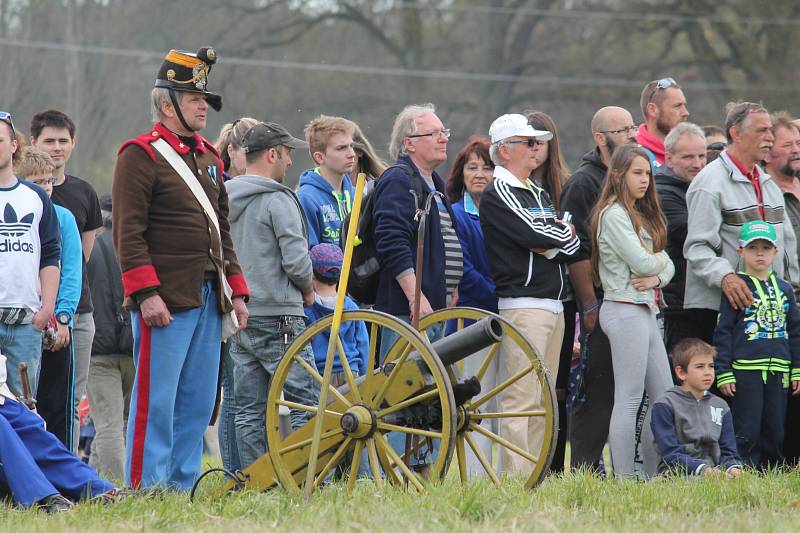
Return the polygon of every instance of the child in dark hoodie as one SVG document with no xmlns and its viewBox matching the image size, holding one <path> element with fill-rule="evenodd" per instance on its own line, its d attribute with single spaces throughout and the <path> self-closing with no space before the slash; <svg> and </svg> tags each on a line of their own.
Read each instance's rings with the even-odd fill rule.
<svg viewBox="0 0 800 533">
<path fill-rule="evenodd" d="M 343 256 L 341 249 L 335 245 L 322 243 L 312 247 L 309 253 L 311 258 L 313 273 L 314 304 L 304 308 L 307 325 L 332 313 L 334 309 L 337 296 L 337 286 L 342 266 Z M 366 327 L 362 321 L 347 321 L 342 323 L 339 335 L 351 370 L 357 376 L 368 371 L 365 367 L 369 346 L 369 341 Z M 323 373 L 330 336 L 330 329 L 312 338 L 312 347 L 318 372 Z M 345 385 L 345 376 L 341 362 L 338 356 L 333 360 L 333 386 Z M 358 305 L 346 295 L 344 309 L 347 311 L 359 309 Z"/>
<path fill-rule="evenodd" d="M 679 341 L 672 353 L 675 374 L 681 381 L 681 385 L 670 388 L 653 405 L 651 425 L 657 447 L 662 457 L 659 467 L 659 473 L 676 473 L 684 475 L 724 475 L 730 479 L 739 477 L 741 469 L 741 461 L 738 455 L 730 409 L 722 399 L 708 392 L 714 380 L 714 367 L 715 349 L 710 345 L 696 338 L 690 338 Z"/>
</svg>

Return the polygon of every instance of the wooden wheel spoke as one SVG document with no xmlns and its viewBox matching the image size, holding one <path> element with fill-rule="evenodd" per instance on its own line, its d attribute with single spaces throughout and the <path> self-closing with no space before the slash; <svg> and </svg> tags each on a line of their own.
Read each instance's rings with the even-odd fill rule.
<svg viewBox="0 0 800 533">
<path fill-rule="evenodd" d="M 529 417 L 543 417 L 547 416 L 547 412 L 544 410 L 535 410 L 533 411 L 507 412 L 480 412 L 470 413 L 470 418 L 475 419 L 495 419 L 506 418 Z"/>
<path fill-rule="evenodd" d="M 331 457 L 322 469 L 319 475 L 314 479 L 313 488 L 318 488 L 320 483 L 325 479 L 328 473 L 339 461 L 347 450 L 350 443 L 353 439 L 349 435 Z"/>
<path fill-rule="evenodd" d="M 381 418 L 397 411 L 408 407 L 417 403 L 437 397 L 439 393 L 438 389 L 433 389 L 424 393 L 413 396 L 403 401 L 383 409 L 376 413 L 376 418 Z"/>
<path fill-rule="evenodd" d="M 298 355 L 295 355 L 294 360 L 303 368 L 321 385 L 323 385 L 323 378 L 316 369 L 315 369 Z M 352 406 L 352 403 L 336 389 L 333 385 L 328 385 L 328 391 L 336 397 L 340 401 L 348 407 Z"/>
<path fill-rule="evenodd" d="M 353 459 L 350 466 L 349 476 L 347 486 L 349 492 L 353 492 L 358 475 L 362 454 L 364 447 L 364 441 L 359 439 L 355 444 L 355 448 L 353 454 Z"/>
<path fill-rule="evenodd" d="M 463 434 L 466 441 L 492 481 L 496 486 L 500 486 L 500 481 L 495 471 L 475 441 L 473 436 L 468 432 Z"/>
<path fill-rule="evenodd" d="M 383 481 L 382 472 L 377 454 L 377 450 L 374 437 L 367 441 L 367 450 L 369 463 L 375 484 L 379 490 L 383 490 Z"/>
<path fill-rule="evenodd" d="M 442 440 L 442 433 L 399 425 L 378 422 L 377 427 L 382 430 L 422 436 Z"/>
<path fill-rule="evenodd" d="M 471 422 L 469 425 L 470 429 L 478 432 L 492 440 L 498 444 L 510 450 L 534 463 L 538 463 L 538 458 L 526 451 L 520 448 L 509 441 L 497 435 L 475 423 Z"/>
<path fill-rule="evenodd" d="M 307 405 L 294 402 L 283 399 L 280 399 L 276 401 L 280 405 L 293 409 L 300 410 L 314 414 L 318 413 L 318 406 L 313 406 Z M 343 413 L 328 410 L 325 411 L 325 416 L 341 417 Z"/>
<path fill-rule="evenodd" d="M 501 344 L 502 343 L 496 342 L 490 349 L 480 367 L 476 375 L 479 381 L 483 379 L 488 369 L 495 358 Z"/>
<path fill-rule="evenodd" d="M 466 453 L 464 443 L 464 437 L 458 434 L 456 442 L 456 452 L 458 464 L 459 473 L 462 484 L 466 484 L 468 480 L 468 476 L 466 460 Z"/>
<path fill-rule="evenodd" d="M 340 337 L 337 337 L 336 344 L 342 368 L 345 375 L 345 379 L 350 389 L 350 394 L 356 403 L 362 402 L 361 396 L 354 376 L 351 369 Z"/>
<path fill-rule="evenodd" d="M 473 410 L 477 409 L 479 407 L 493 398 L 498 394 L 506 389 L 519 380 L 530 373 L 534 368 L 533 364 L 531 366 L 522 371 L 514 375 L 490 391 L 484 396 L 469 404 L 468 407 Z"/>
<path fill-rule="evenodd" d="M 417 477 L 401 459 L 383 434 L 379 434 L 376 442 L 382 450 L 395 464 L 403 473 L 410 483 L 420 492 L 424 492 L 424 487 Z"/>
<path fill-rule="evenodd" d="M 365 377 L 364 386 L 364 390 L 367 391 L 371 390 L 370 386 L 373 378 L 377 354 L 379 327 L 377 323 L 372 323 L 370 327 L 369 342 L 369 349 L 366 367 L 364 370 Z"/>
<path fill-rule="evenodd" d="M 309 445 L 312 441 L 312 437 L 299 441 L 284 448 L 277 449 L 278 454 L 282 455 Z M 320 441 L 343 433 L 343 429 L 339 427 L 328 431 L 323 433 L 320 438 Z"/>
</svg>

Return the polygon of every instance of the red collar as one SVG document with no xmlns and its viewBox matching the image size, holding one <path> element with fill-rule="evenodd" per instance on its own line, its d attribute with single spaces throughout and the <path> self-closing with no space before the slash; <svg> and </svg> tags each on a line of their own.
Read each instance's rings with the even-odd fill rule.
<svg viewBox="0 0 800 533">
<path fill-rule="evenodd" d="M 155 138 L 159 136 L 165 140 L 177 152 L 181 155 L 185 155 L 192 149 L 188 145 L 181 141 L 179 137 L 159 122 L 155 124 L 151 135 Z M 196 147 L 195 151 L 199 154 L 205 154 L 207 150 L 201 136 L 195 132 L 194 135 L 196 142 Z"/>
<path fill-rule="evenodd" d="M 745 176 L 751 181 L 760 177 L 760 173 L 757 165 L 753 165 L 753 166 L 749 171 L 736 159 L 732 155 L 728 150 L 726 152 L 729 158 L 744 176 Z"/>
<path fill-rule="evenodd" d="M 660 164 L 664 164 L 665 156 L 665 150 L 663 141 L 650 132 L 645 124 L 641 124 L 637 133 L 637 142 L 641 145 L 650 150 L 656 158 L 656 159 Z"/>
</svg>

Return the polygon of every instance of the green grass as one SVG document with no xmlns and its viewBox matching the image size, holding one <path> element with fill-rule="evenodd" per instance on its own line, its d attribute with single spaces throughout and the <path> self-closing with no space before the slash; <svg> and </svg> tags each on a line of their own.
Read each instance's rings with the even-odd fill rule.
<svg viewBox="0 0 800 533">
<path fill-rule="evenodd" d="M 282 491 L 263 493 L 240 493 L 217 499 L 208 498 L 207 491 L 216 481 L 210 481 L 196 503 L 190 504 L 186 495 L 173 493 L 158 496 L 135 497 L 107 506 L 80 504 L 70 513 L 53 516 L 30 510 L 24 511 L 0 504 L 0 531 L 15 532 L 199 531 L 219 533 L 264 530 L 327 532 L 331 530 L 342 531 L 529 531 L 538 530 L 561 531 L 623 531 L 646 530 L 675 531 L 724 531 L 735 530 L 783 531 L 794 530 L 800 522 L 800 471 L 760 475 L 746 473 L 740 480 L 698 479 L 664 479 L 646 483 L 622 481 L 603 481 L 591 475 L 577 474 L 549 477 L 535 491 L 525 491 L 516 480 L 506 480 L 499 489 L 487 482 L 473 482 L 464 489 L 452 478 L 430 488 L 426 496 L 390 487 L 380 494 L 370 481 L 361 481 L 352 495 L 340 484 L 332 485 L 315 494 L 309 502 Z"/>
</svg>

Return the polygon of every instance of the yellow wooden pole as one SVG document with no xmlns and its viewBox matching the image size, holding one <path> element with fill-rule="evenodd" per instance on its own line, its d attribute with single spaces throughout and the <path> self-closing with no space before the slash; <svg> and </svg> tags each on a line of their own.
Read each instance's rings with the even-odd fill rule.
<svg viewBox="0 0 800 533">
<path fill-rule="evenodd" d="M 347 238 L 343 252 L 343 261 L 338 288 L 336 304 L 333 314 L 333 318 L 327 351 L 318 407 L 312 439 L 304 493 L 306 498 L 310 498 L 315 486 L 314 482 L 323 426 L 323 420 L 328 398 L 328 391 L 332 377 L 333 358 L 336 351 L 345 299 L 354 246 L 366 178 L 365 173 L 359 173 L 356 185 L 355 197 L 351 213 L 347 234 Z M 341 353 L 340 358 L 344 359 L 346 355 Z"/>
</svg>

